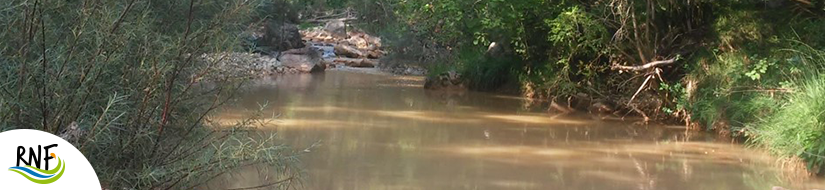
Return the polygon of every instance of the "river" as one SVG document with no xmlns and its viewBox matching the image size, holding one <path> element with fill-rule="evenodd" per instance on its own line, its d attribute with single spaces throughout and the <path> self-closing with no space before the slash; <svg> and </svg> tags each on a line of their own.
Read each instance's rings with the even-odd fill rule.
<svg viewBox="0 0 825 190">
<path fill-rule="evenodd" d="M 253 81 L 252 89 L 240 96 L 241 101 L 217 117 L 229 120 L 241 118 L 262 104 L 267 104 L 263 114 L 277 116 L 278 120 L 260 129 L 277 133 L 279 138 L 299 151 L 308 148 L 300 159 L 306 174 L 300 189 L 346 190 L 377 189 L 581 189 L 711 189 L 715 190 L 770 189 L 774 186 L 798 186 L 801 182 L 803 188 L 822 187 L 822 183 L 789 180 L 771 156 L 709 133 L 692 131 L 687 133 L 683 126 L 639 125 L 631 121 L 603 121 L 583 114 L 553 115 L 528 100 L 513 96 L 489 93 L 425 91 L 422 87 L 423 79 L 419 77 L 380 75 L 338 71 L 330 71 L 319 75 L 291 75 Z M 233 178 L 221 178 L 209 184 L 209 188 L 220 189 L 255 186 L 268 183 L 259 169 L 245 169 L 236 173 Z"/>
</svg>

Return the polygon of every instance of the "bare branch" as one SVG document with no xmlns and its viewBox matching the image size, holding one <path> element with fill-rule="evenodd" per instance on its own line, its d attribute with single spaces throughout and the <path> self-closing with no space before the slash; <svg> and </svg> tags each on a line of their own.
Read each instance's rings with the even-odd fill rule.
<svg viewBox="0 0 825 190">
<path fill-rule="evenodd" d="M 610 69 L 617 70 L 624 70 L 637 71 L 649 69 L 655 67 L 662 65 L 666 65 L 674 63 L 676 61 L 676 57 L 671 59 L 659 61 L 654 61 L 643 65 L 637 66 L 625 66 L 617 64 L 612 65 Z"/>
<path fill-rule="evenodd" d="M 645 80 L 641 86 L 640 86 L 636 92 L 631 98 L 628 102 L 627 105 L 629 106 L 636 97 L 644 88 L 653 77 L 654 79 L 654 76 L 653 75 L 649 75 Z"/>
</svg>

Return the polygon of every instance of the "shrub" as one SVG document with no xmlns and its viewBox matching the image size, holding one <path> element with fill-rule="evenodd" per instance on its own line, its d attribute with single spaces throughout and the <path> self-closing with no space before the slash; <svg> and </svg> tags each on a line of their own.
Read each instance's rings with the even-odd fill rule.
<svg viewBox="0 0 825 190">
<path fill-rule="evenodd" d="M 514 81 L 514 70 L 523 62 L 516 57 L 510 56 L 494 57 L 484 55 L 484 51 L 477 49 L 465 48 L 459 53 L 457 63 L 463 79 L 467 82 L 469 88 L 483 91 L 488 90 L 494 90 L 503 84 L 509 81 Z"/>
<path fill-rule="evenodd" d="M 56 134 L 69 133 L 81 133 L 80 138 L 68 139 L 89 159 L 106 189 L 191 189 L 216 176 L 238 167 L 259 163 L 268 163 L 281 172 L 275 176 L 292 179 L 295 159 L 285 146 L 277 144 L 269 138 L 262 138 L 246 130 L 254 120 L 249 120 L 227 127 L 208 122 L 209 115 L 233 97 L 242 81 L 230 78 L 224 78 L 209 82 L 200 80 L 216 69 L 215 63 L 203 61 L 198 57 L 209 52 L 231 51 L 238 43 L 238 34 L 260 1 L 222 1 L 218 0 L 180 1 L 133 0 L 127 1 L 74 1 L 10 0 L 0 2 L 0 63 L 0 129 L 36 129 Z"/>
</svg>

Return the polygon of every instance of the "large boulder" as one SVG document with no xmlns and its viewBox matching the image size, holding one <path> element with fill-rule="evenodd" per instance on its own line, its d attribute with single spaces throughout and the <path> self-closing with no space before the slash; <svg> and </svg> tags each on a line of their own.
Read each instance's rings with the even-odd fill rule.
<svg viewBox="0 0 825 190">
<path fill-rule="evenodd" d="M 264 33 L 262 41 L 257 45 L 266 47 L 272 51 L 282 51 L 286 50 L 299 48 L 303 48 L 305 45 L 302 40 L 302 37 L 297 26 L 297 25 L 289 23 L 278 21 L 268 21 L 264 28 Z"/>
<path fill-rule="evenodd" d="M 334 53 L 337 55 L 342 55 L 351 58 L 359 58 L 366 57 L 366 54 L 358 49 L 354 47 L 347 45 L 343 44 L 339 44 L 334 46 Z"/>
<path fill-rule="evenodd" d="M 319 52 L 309 47 L 304 47 L 306 48 L 293 49 L 282 52 L 278 59 L 279 59 L 283 66 L 295 69 L 301 72 L 307 73 L 314 72 L 323 72 L 326 68 L 326 64 L 323 63 L 321 56 Z"/>
<path fill-rule="evenodd" d="M 347 30 L 346 25 L 343 21 L 339 20 L 334 20 L 327 22 L 323 30 L 329 33 L 334 37 L 339 38 L 345 38 L 347 35 Z"/>
</svg>

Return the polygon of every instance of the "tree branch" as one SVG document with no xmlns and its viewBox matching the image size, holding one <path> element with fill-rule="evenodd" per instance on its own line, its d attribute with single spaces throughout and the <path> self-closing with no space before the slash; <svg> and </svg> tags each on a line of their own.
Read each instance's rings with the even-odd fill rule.
<svg viewBox="0 0 825 190">
<path fill-rule="evenodd" d="M 611 69 L 616 70 L 624 70 L 637 71 L 649 69 L 655 67 L 662 65 L 666 65 L 674 63 L 676 61 L 676 57 L 671 59 L 659 61 L 654 61 L 643 65 L 637 66 L 627 66 L 616 64 L 611 65 Z"/>
</svg>

